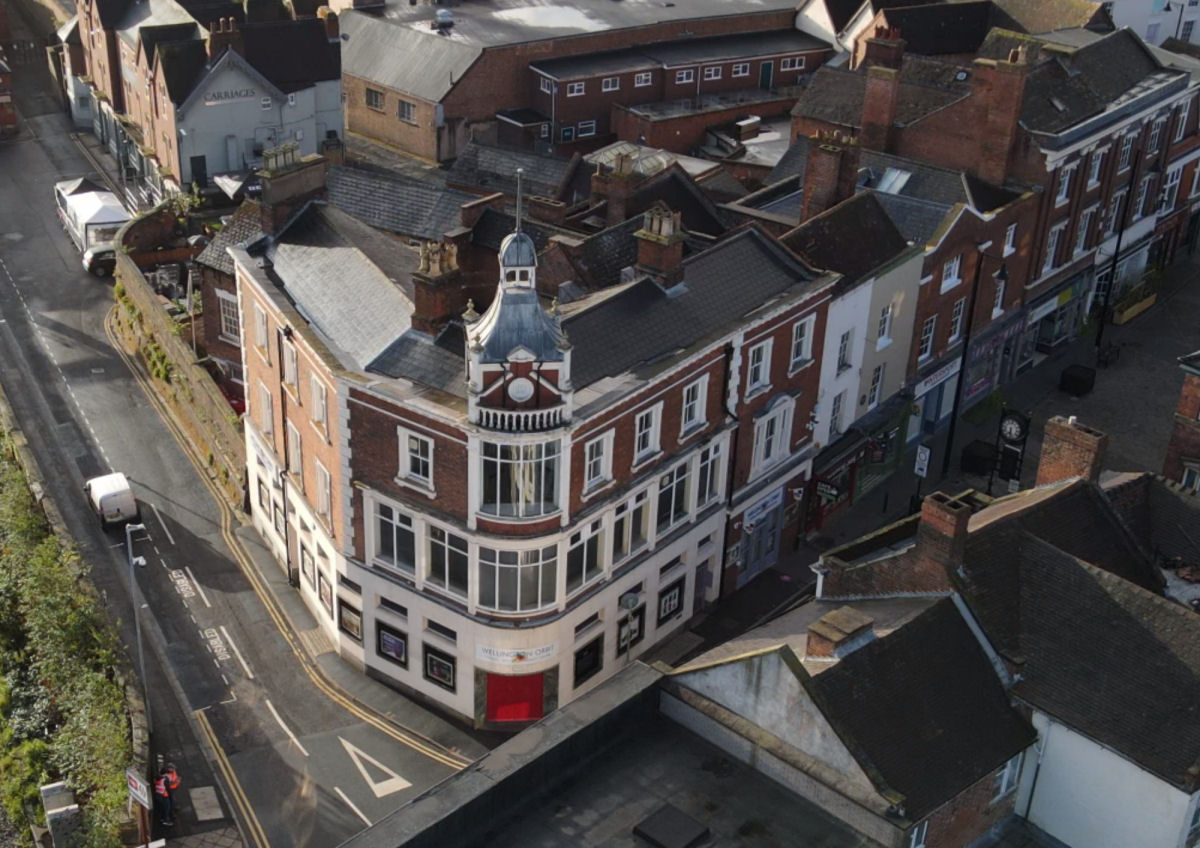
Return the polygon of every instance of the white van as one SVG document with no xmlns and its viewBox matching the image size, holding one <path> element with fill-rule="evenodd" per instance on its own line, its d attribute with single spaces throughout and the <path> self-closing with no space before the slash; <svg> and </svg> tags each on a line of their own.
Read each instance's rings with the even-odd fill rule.
<svg viewBox="0 0 1200 848">
<path fill-rule="evenodd" d="M 140 507 L 133 493 L 128 480 L 123 473 L 116 472 L 89 479 L 83 487 L 93 511 L 103 525 L 133 521 L 140 521 Z"/>
</svg>

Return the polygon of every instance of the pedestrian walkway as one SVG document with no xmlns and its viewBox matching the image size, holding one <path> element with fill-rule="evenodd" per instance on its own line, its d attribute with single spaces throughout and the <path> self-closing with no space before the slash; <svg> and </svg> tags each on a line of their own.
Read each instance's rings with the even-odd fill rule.
<svg viewBox="0 0 1200 848">
<path fill-rule="evenodd" d="M 1088 334 L 1054 352 L 1038 365 L 999 390 L 1005 405 L 1031 415 L 1031 430 L 1021 471 L 1021 488 L 1033 487 L 1045 421 L 1056 415 L 1077 416 L 1081 422 L 1109 434 L 1110 444 L 1105 467 L 1112 470 L 1161 472 L 1183 377 L 1176 358 L 1200 348 L 1200 255 L 1180 257 L 1165 273 L 1157 303 L 1126 326 L 1107 326 L 1102 340 L 1120 345 L 1120 359 L 1106 368 L 1097 368 L 1094 391 L 1078 399 L 1058 389 L 1061 370 L 1075 364 L 1096 367 L 1095 336 Z M 910 504 L 919 487 L 914 468 L 916 445 L 914 441 L 894 474 L 826 523 L 822 530 L 757 578 L 693 620 L 687 631 L 654 648 L 648 659 L 677 665 L 799 603 L 811 592 L 814 576 L 810 567 L 823 551 L 844 544 L 909 514 Z M 996 443 L 999 404 L 969 411 L 958 422 L 950 474 L 938 480 L 946 448 L 946 430 L 922 441 L 932 449 L 928 480 L 921 480 L 921 496 L 934 491 L 958 492 L 969 487 L 986 492 L 988 477 L 963 473 L 958 467 L 962 449 L 974 440 Z M 993 483 L 994 494 L 1008 491 L 1002 481 Z"/>
</svg>

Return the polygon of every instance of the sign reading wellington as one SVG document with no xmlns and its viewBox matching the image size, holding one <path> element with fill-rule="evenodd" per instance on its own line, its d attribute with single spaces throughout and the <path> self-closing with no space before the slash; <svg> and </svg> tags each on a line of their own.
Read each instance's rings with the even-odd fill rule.
<svg viewBox="0 0 1200 848">
<path fill-rule="evenodd" d="M 557 648 L 557 643 L 543 646 L 521 649 L 512 649 L 500 648 L 483 645 L 476 645 L 476 655 L 478 660 L 501 664 L 517 664 L 537 661 L 551 658 L 555 655 Z"/>
<path fill-rule="evenodd" d="M 203 101 L 206 106 L 218 105 L 235 102 L 250 100 L 254 99 L 257 95 L 256 90 L 252 88 L 244 88 L 240 89 L 234 89 L 205 92 Z"/>
</svg>

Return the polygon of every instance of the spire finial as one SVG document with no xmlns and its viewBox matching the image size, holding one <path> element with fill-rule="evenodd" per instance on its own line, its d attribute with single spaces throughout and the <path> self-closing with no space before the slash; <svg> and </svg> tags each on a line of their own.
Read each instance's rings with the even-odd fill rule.
<svg viewBox="0 0 1200 848">
<path fill-rule="evenodd" d="M 516 221 L 515 232 L 521 232 L 522 200 L 522 181 L 523 169 L 519 167 L 516 171 Z"/>
</svg>

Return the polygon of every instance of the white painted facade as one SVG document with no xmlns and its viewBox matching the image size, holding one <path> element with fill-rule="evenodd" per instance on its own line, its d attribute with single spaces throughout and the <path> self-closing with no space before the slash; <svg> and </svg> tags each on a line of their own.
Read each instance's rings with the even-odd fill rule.
<svg viewBox="0 0 1200 848">
<path fill-rule="evenodd" d="M 1109 4 L 1114 24 L 1118 27 L 1128 27 L 1150 44 L 1158 45 L 1168 38 L 1177 37 L 1194 43 L 1200 40 L 1200 5 L 1194 0 L 1169 0 L 1170 9 L 1165 9 L 1168 0 L 1114 0 Z"/>
<path fill-rule="evenodd" d="M 821 364 L 820 386 L 814 435 L 818 449 L 829 444 L 848 429 L 858 417 L 859 400 L 863 392 L 863 364 L 874 286 L 869 279 L 834 297 L 829 306 Z M 843 339 L 848 332 L 850 336 L 843 355 Z M 838 418 L 835 428 L 834 413 Z"/>
<path fill-rule="evenodd" d="M 878 274 L 866 287 L 871 290 L 861 370 L 860 389 L 856 417 L 861 417 L 905 386 L 909 352 L 911 347 L 924 252 L 917 249 L 891 267 Z M 878 367 L 882 377 L 878 389 L 874 387 L 874 374 Z"/>
<path fill-rule="evenodd" d="M 1198 844 L 1188 840 L 1188 831 L 1200 804 L 1200 792 L 1188 795 L 1105 746 L 1090 739 L 1035 709 L 1031 720 L 1039 735 L 1037 746 L 1026 755 L 1015 810 L 1044 831 L 1073 848 L 1182 848 Z M 1192 838 L 1200 839 L 1199 831 Z"/>
<path fill-rule="evenodd" d="M 204 156 L 208 175 L 262 167 L 262 151 L 289 142 L 297 142 L 301 156 L 317 153 L 322 139 L 331 131 L 341 138 L 343 129 L 340 80 L 320 81 L 309 87 L 285 94 L 268 81 L 234 51 L 230 50 L 221 57 L 178 108 L 176 116 L 182 185 L 189 186 L 193 179 L 192 157 Z"/>
</svg>

